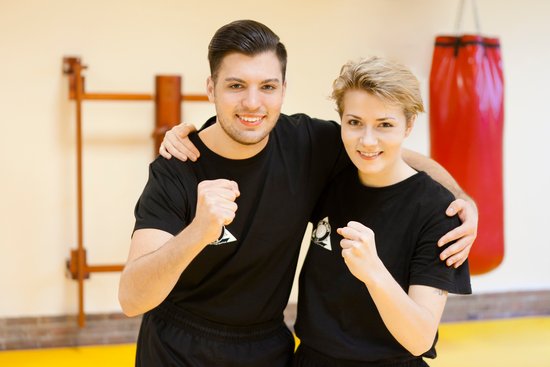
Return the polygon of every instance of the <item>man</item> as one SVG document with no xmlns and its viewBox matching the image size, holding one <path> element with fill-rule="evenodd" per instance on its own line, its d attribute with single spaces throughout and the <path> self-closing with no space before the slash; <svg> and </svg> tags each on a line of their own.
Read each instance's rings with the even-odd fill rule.
<svg viewBox="0 0 550 367">
<path fill-rule="evenodd" d="M 253 21 L 236 21 L 218 29 L 209 46 L 210 77 L 207 82 L 207 94 L 216 107 L 216 122 L 189 138 L 203 156 L 196 163 L 158 158 L 151 164 L 149 180 L 136 206 L 136 223 L 127 264 L 121 275 L 119 297 L 123 311 L 130 316 L 144 314 L 138 340 L 136 366 L 286 366 L 291 363 L 294 347 L 293 336 L 284 324 L 283 315 L 292 284 L 301 241 L 311 212 L 326 183 L 347 163 L 336 123 L 316 120 L 304 115 L 285 116 L 280 114 L 285 88 L 286 49 L 269 27 Z"/>
</svg>

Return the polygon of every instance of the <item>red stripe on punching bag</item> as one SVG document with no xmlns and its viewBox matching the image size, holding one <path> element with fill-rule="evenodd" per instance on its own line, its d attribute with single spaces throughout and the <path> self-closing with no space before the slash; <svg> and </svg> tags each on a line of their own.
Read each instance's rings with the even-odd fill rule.
<svg viewBox="0 0 550 367">
<path fill-rule="evenodd" d="M 479 211 L 479 222 L 478 235 L 469 257 L 471 274 L 485 273 L 495 268 L 501 263 L 504 255 L 503 200 L 503 127 L 504 123 L 503 98 L 503 75 L 499 39 L 479 36 L 464 35 L 459 37 L 443 36 L 437 37 L 434 52 L 430 80 L 430 134 L 431 156 L 448 170 L 466 192 L 476 201 Z"/>
</svg>

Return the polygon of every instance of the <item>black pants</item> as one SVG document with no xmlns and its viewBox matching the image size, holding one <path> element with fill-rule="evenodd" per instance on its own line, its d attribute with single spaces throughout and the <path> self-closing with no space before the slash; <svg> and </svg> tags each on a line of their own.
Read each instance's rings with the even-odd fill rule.
<svg viewBox="0 0 550 367">
<path fill-rule="evenodd" d="M 234 367 L 287 367 L 292 366 L 294 347 L 294 337 L 282 320 L 278 322 L 252 327 L 235 327 L 215 324 L 186 313 L 172 305 L 163 304 L 143 316 L 137 344 L 136 367 Z"/>
<path fill-rule="evenodd" d="M 353 360 L 346 360 L 336 359 L 319 352 L 302 344 L 300 344 L 294 358 L 294 366 L 297 367 L 429 367 L 427 363 L 420 357 L 407 360 L 381 361 L 373 362 L 365 362 Z"/>
</svg>

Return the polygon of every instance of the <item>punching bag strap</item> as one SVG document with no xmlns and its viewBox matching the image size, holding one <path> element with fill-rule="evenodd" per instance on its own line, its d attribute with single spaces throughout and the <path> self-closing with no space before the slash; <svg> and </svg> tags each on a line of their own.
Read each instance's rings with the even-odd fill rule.
<svg viewBox="0 0 550 367">
<path fill-rule="evenodd" d="M 462 38 L 461 31 L 462 27 L 462 22 L 464 11 L 465 0 L 459 0 L 459 7 L 457 13 L 455 24 L 455 34 L 456 36 L 454 48 L 454 57 L 458 57 L 459 50 L 462 44 Z M 477 6 L 476 0 L 471 0 L 472 5 L 472 9 L 477 36 L 481 37 L 481 31 Z"/>
<path fill-rule="evenodd" d="M 464 10 L 465 0 L 459 0 L 459 7 L 457 13 L 455 24 L 455 33 L 457 36 L 461 32 L 462 20 L 464 12 Z M 481 31 L 479 17 L 476 0 L 471 0 L 472 6 L 472 10 L 474 18 L 475 27 L 478 35 L 481 35 Z"/>
</svg>

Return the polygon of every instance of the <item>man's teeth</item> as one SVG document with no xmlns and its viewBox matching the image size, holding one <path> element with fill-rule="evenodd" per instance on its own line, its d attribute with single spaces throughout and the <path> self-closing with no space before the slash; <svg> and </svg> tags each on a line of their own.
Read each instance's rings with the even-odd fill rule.
<svg viewBox="0 0 550 367">
<path fill-rule="evenodd" d="M 241 116 L 240 118 L 245 121 L 248 122 L 256 122 L 262 119 L 260 118 L 262 117 L 243 117 Z"/>
</svg>

